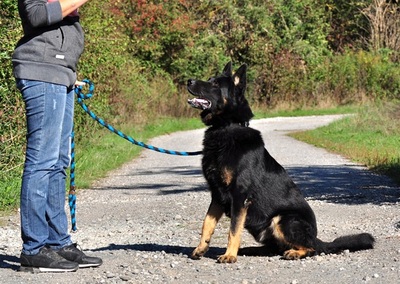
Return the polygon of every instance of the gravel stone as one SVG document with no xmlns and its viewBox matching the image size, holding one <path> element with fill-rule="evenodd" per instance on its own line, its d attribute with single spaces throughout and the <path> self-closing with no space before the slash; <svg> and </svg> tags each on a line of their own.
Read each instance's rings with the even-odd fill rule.
<svg viewBox="0 0 400 284">
<path fill-rule="evenodd" d="M 376 237 L 376 247 L 372 250 L 357 252 L 345 251 L 338 255 L 320 255 L 297 261 L 282 260 L 279 256 L 263 257 L 239 256 L 236 264 L 218 264 L 215 259 L 226 250 L 229 225 L 229 220 L 223 217 L 217 227 L 207 254 L 200 260 L 194 261 L 188 257 L 199 242 L 202 222 L 210 201 L 210 196 L 201 172 L 201 156 L 186 157 L 166 155 L 145 149 L 138 158 L 109 173 L 106 177 L 97 181 L 90 189 L 78 190 L 76 215 L 78 230 L 71 236 L 87 254 L 102 257 L 103 265 L 97 268 L 80 269 L 73 273 L 44 273 L 34 274 L 18 272 L 21 245 L 18 213 L 1 218 L 0 237 L 0 282 L 13 284 L 20 283 L 152 283 L 297 283 L 323 283 L 330 284 L 377 283 L 394 284 L 400 283 L 400 213 L 399 209 L 400 189 L 386 177 L 375 174 L 345 158 L 288 137 L 289 132 L 310 129 L 327 124 L 342 117 L 337 115 L 288 118 L 274 118 L 251 121 L 251 126 L 261 131 L 268 151 L 284 166 L 301 189 L 316 214 L 320 240 L 329 241 L 341 235 L 364 232 L 368 232 Z M 194 151 L 201 150 L 204 129 L 169 134 L 153 139 L 150 144 L 163 148 L 180 151 Z M 257 245 L 248 233 L 244 231 L 242 247 Z M 77 179 L 84 178 L 79 176 L 79 164 L 76 173 Z"/>
</svg>

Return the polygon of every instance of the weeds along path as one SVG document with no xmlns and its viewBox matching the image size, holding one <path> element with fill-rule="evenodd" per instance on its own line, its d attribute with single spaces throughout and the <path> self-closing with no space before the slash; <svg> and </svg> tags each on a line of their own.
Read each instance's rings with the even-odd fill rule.
<svg viewBox="0 0 400 284">
<path fill-rule="evenodd" d="M 275 257 L 258 257 L 240 256 L 236 264 L 216 264 L 216 257 L 225 251 L 229 222 L 225 216 L 217 226 L 209 251 L 203 259 L 194 261 L 187 257 L 198 243 L 202 222 L 210 201 L 210 197 L 200 169 L 200 157 L 183 157 L 167 155 L 145 150 L 139 158 L 112 172 L 90 189 L 79 191 L 77 203 L 78 231 L 72 236 L 88 254 L 102 257 L 105 263 L 97 269 L 81 269 L 74 273 L 64 274 L 30 274 L 15 272 L 19 264 L 20 243 L 18 215 L 10 216 L 7 225 L 0 228 L 0 253 L 1 263 L 0 276 L 4 283 L 368 283 L 400 283 L 400 214 L 399 205 L 400 189 L 384 177 L 376 175 L 342 157 L 295 140 L 285 135 L 291 131 L 315 128 L 340 118 L 339 116 L 276 118 L 253 121 L 251 126 L 261 131 L 268 150 L 288 171 L 299 186 L 315 211 L 319 228 L 319 238 L 328 241 L 344 234 L 371 232 L 377 238 L 376 249 L 354 253 L 346 251 L 338 255 L 322 255 L 295 261 L 288 261 Z M 193 130 L 159 137 L 150 142 L 154 145 L 173 150 L 194 151 L 201 149 L 203 130 Z M 242 241 L 242 246 L 257 245 L 246 232 Z"/>
</svg>

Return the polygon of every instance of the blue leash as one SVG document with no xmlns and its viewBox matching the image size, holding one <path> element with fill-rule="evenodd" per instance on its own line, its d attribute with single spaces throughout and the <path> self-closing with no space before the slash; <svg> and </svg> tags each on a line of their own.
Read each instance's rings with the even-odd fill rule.
<svg viewBox="0 0 400 284">
<path fill-rule="evenodd" d="M 74 130 L 72 130 L 71 137 L 71 155 L 70 176 L 70 188 L 68 196 L 68 201 L 70 210 L 71 224 L 71 229 L 74 233 L 75 232 L 77 231 L 76 218 L 76 205 L 75 174 L 75 149 L 74 134 Z"/>
<path fill-rule="evenodd" d="M 99 117 L 94 113 L 84 104 L 83 100 L 91 98 L 93 95 L 94 89 L 94 85 L 89 79 L 84 79 L 83 82 L 89 85 L 89 94 L 83 94 L 82 91 L 83 86 L 78 86 L 75 88 L 75 92 L 77 95 L 77 100 L 78 104 L 82 107 L 85 112 L 90 115 L 93 119 L 106 128 L 110 131 L 127 140 L 133 144 L 151 150 L 166 154 L 184 156 L 188 156 L 201 155 L 203 151 L 189 152 L 169 150 L 149 145 L 143 142 L 138 141 L 131 137 L 116 129 Z M 73 232 L 77 231 L 76 220 L 76 201 L 75 178 L 75 153 L 74 149 L 75 145 L 74 140 L 74 131 L 72 131 L 71 136 L 71 155 L 70 178 L 70 190 L 68 194 L 71 219 L 72 230 Z"/>
<path fill-rule="evenodd" d="M 202 151 L 190 152 L 168 150 L 150 145 L 143 143 L 144 142 L 137 141 L 133 138 L 124 134 L 124 133 L 116 129 L 104 121 L 91 111 L 89 109 L 83 102 L 84 99 L 92 98 L 94 89 L 94 84 L 86 79 L 82 81 L 89 85 L 89 93 L 85 95 L 82 92 L 82 87 L 84 86 L 79 86 L 75 88 L 75 92 L 78 96 L 77 100 L 78 104 L 82 107 L 85 112 L 87 113 L 96 121 L 101 125 L 105 127 L 112 132 L 127 140 L 133 144 L 155 151 L 166 154 L 185 156 L 189 156 L 198 155 L 202 154 Z"/>
</svg>

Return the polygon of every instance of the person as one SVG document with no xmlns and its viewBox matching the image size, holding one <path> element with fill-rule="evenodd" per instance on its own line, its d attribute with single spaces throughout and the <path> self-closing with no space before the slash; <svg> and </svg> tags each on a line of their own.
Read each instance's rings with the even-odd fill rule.
<svg viewBox="0 0 400 284">
<path fill-rule="evenodd" d="M 58 272 L 75 271 L 80 267 L 93 267 L 102 265 L 102 259 L 85 255 L 71 239 L 68 229 L 67 215 L 65 211 L 66 181 L 66 170 L 70 163 L 70 142 L 73 123 L 74 103 L 74 87 L 77 82 L 76 68 L 84 45 L 84 35 L 79 20 L 78 8 L 89 0 L 18 0 L 18 7 L 24 34 L 17 44 L 12 57 L 13 69 L 17 87 L 20 91 L 25 104 L 27 127 L 27 143 L 21 189 L 20 208 L 22 247 L 20 259 L 20 271 Z"/>
</svg>

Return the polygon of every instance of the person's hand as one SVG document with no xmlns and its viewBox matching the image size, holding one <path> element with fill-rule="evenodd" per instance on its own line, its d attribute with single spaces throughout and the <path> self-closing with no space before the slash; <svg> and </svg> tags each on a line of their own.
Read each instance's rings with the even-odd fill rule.
<svg viewBox="0 0 400 284">
<path fill-rule="evenodd" d="M 62 13 L 63 18 L 71 14 L 72 15 L 77 15 L 77 9 L 90 0 L 56 0 L 59 1 L 61 7 Z"/>
<path fill-rule="evenodd" d="M 82 81 L 76 80 L 75 84 L 73 84 L 77 87 L 78 86 L 82 86 L 86 85 L 86 83 Z"/>
</svg>

